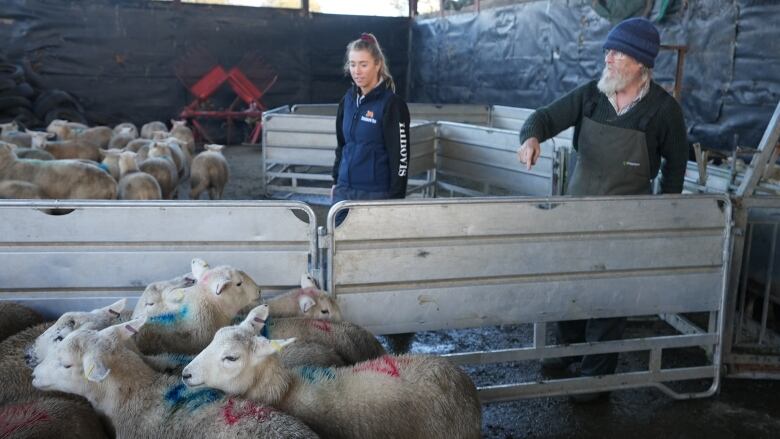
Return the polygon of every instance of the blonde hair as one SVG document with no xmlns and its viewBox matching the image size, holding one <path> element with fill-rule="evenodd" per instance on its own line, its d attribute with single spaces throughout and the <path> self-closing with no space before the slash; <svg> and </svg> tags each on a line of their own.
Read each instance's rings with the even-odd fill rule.
<svg viewBox="0 0 780 439">
<path fill-rule="evenodd" d="M 386 58 L 378 41 L 374 35 L 370 33 L 362 33 L 360 38 L 350 42 L 346 48 L 344 71 L 346 75 L 349 75 L 349 53 L 352 51 L 365 51 L 369 52 L 375 61 L 380 63 L 379 76 L 380 80 L 386 82 L 395 93 L 395 84 L 387 64 Z"/>
</svg>

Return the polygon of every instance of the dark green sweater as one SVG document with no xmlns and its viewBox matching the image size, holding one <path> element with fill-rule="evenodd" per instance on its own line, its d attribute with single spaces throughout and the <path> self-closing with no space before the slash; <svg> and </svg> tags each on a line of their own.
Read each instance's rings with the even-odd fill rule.
<svg viewBox="0 0 780 439">
<path fill-rule="evenodd" d="M 596 102 L 591 119 L 596 122 L 628 129 L 638 129 L 640 122 L 646 114 L 657 108 L 655 115 L 646 124 L 646 137 L 651 176 L 656 176 L 661 166 L 661 158 L 664 158 L 660 184 L 662 193 L 678 193 L 682 191 L 684 175 L 687 166 L 688 150 L 684 117 L 679 104 L 661 87 L 653 81 L 647 95 L 625 114 L 619 117 L 606 96 L 597 90 L 597 81 L 592 81 L 575 89 L 547 106 L 539 108 L 525 122 L 520 132 L 520 143 L 534 136 L 541 142 L 548 140 L 571 126 L 575 126 L 573 147 L 577 149 L 577 142 L 583 118 L 587 97 Z"/>
</svg>

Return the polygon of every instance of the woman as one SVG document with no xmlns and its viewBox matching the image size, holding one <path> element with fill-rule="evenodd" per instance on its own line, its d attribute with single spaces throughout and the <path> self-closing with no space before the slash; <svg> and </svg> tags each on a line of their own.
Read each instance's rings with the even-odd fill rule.
<svg viewBox="0 0 780 439">
<path fill-rule="evenodd" d="M 344 200 L 373 200 L 405 197 L 409 164 L 409 130 L 410 118 L 407 105 L 395 92 L 395 86 L 380 45 L 372 33 L 363 33 L 360 38 L 348 44 L 344 69 L 351 77 L 354 83 L 340 101 L 336 122 L 337 139 L 338 143 L 333 171 L 334 184 L 331 193 L 333 203 Z"/>
<path fill-rule="evenodd" d="M 410 117 L 407 105 L 395 92 L 395 86 L 380 45 L 373 34 L 363 33 L 360 38 L 348 44 L 344 69 L 351 77 L 354 84 L 346 93 L 339 104 L 336 122 L 337 142 L 336 157 L 333 170 L 334 185 L 331 191 L 333 203 L 345 200 L 405 199 L 410 155 L 410 142 L 409 133 Z M 397 354 L 408 352 L 414 333 L 386 336 L 392 351 Z M 336 225 L 340 224 L 348 213 L 342 210 L 335 219 Z"/>
</svg>

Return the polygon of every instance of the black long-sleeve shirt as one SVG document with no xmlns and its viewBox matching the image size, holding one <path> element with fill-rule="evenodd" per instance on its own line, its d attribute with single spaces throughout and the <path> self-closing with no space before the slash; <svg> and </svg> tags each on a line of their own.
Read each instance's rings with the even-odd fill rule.
<svg viewBox="0 0 780 439">
<path fill-rule="evenodd" d="M 643 117 L 652 106 L 661 106 L 647 123 L 645 132 L 651 176 L 655 176 L 661 169 L 661 180 L 660 184 L 662 193 L 678 193 L 682 191 L 688 156 L 688 148 L 685 123 L 682 110 L 676 100 L 658 85 L 651 81 L 649 93 L 624 115 L 618 116 L 606 95 L 597 90 L 597 81 L 592 81 L 577 88 L 548 105 L 537 110 L 527 119 L 520 132 L 520 143 L 534 136 L 541 142 L 549 139 L 571 126 L 575 127 L 573 147 L 578 148 L 577 143 L 586 105 L 590 102 L 596 103 L 590 118 L 596 122 L 626 129 L 639 129 Z"/>
</svg>

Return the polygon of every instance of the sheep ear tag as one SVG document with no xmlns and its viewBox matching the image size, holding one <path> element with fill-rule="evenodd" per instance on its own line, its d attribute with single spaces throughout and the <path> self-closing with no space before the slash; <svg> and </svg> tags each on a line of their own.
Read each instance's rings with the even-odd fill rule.
<svg viewBox="0 0 780 439">
<path fill-rule="evenodd" d="M 125 309 L 126 303 L 126 298 L 123 298 L 108 306 L 104 308 L 101 308 L 101 311 L 111 314 L 114 317 L 118 318 L 121 312 Z"/>
<path fill-rule="evenodd" d="M 298 303 L 301 311 L 304 313 L 308 312 L 316 303 L 316 302 L 313 298 L 308 295 L 304 294 L 302 294 L 299 298 Z"/>
</svg>

